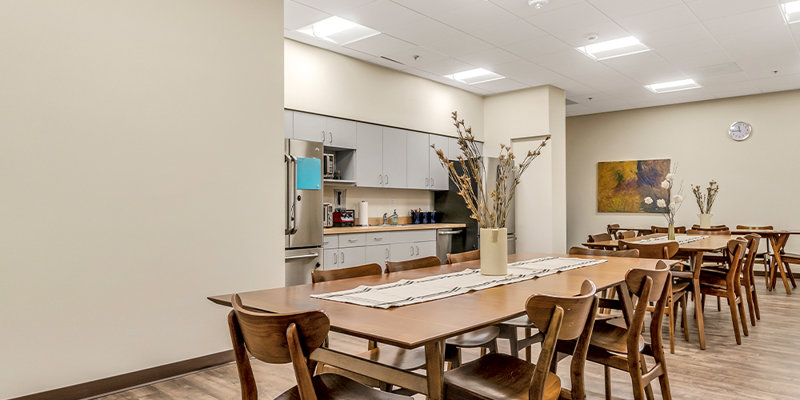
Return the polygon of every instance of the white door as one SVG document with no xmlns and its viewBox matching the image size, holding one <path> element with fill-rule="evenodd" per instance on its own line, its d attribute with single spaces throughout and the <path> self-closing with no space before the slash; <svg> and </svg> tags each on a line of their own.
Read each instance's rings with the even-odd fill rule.
<svg viewBox="0 0 800 400">
<path fill-rule="evenodd" d="M 329 117 L 325 119 L 325 130 L 327 134 L 325 145 L 331 146 L 339 148 L 354 149 L 356 148 L 356 122 L 337 118 Z"/>
<path fill-rule="evenodd" d="M 552 238 L 553 228 L 553 221 L 552 217 L 553 207 L 552 201 L 553 193 L 551 146 L 545 146 L 541 154 L 529 167 L 522 176 L 521 181 L 517 188 L 515 199 L 515 216 L 516 252 L 543 252 L 548 253 L 556 251 Z M 529 138 L 512 140 L 512 150 L 519 160 L 523 155 L 533 150 L 540 144 L 544 137 L 533 137 Z"/>
<path fill-rule="evenodd" d="M 407 187 L 414 189 L 429 189 L 430 184 L 429 169 L 429 145 L 428 134 L 413 132 L 406 132 L 406 155 Z"/>
<path fill-rule="evenodd" d="M 383 155 L 382 134 L 383 128 L 376 125 L 361 123 L 357 124 L 356 176 L 357 186 L 362 187 L 383 187 L 384 180 L 382 166 Z"/>
<path fill-rule="evenodd" d="M 404 242 L 406 243 L 396 243 L 390 245 L 390 261 L 404 261 L 417 258 L 415 249 L 412 243 Z"/>
<path fill-rule="evenodd" d="M 327 270 L 338 269 L 338 258 L 339 260 L 338 248 L 333 248 L 329 249 L 325 249 L 323 252 L 323 269 Z"/>
<path fill-rule="evenodd" d="M 449 186 L 449 177 L 447 169 L 441 163 L 435 149 L 428 147 L 429 157 L 430 184 L 430 188 L 436 190 L 448 190 Z M 429 143 L 437 149 L 441 149 L 446 157 L 449 157 L 449 142 L 448 137 L 436 135 L 429 135 Z"/>
<path fill-rule="evenodd" d="M 390 260 L 390 245 L 382 245 L 380 246 L 366 246 L 365 262 L 363 263 L 367 264 L 374 263 L 379 265 L 385 270 L 385 262 Z"/>
<path fill-rule="evenodd" d="M 436 256 L 436 241 L 427 241 L 425 242 L 417 242 L 413 243 L 415 249 L 416 257 L 417 258 L 425 257 L 430 256 Z"/>
<path fill-rule="evenodd" d="M 365 247 L 363 246 L 358 247 L 342 248 L 338 249 L 339 253 L 338 268 L 345 268 L 355 266 L 363 265 L 365 262 Z"/>
<path fill-rule="evenodd" d="M 383 158 L 382 168 L 384 177 L 384 187 L 395 188 L 405 188 L 407 184 L 406 177 L 406 143 L 407 131 L 394 128 L 383 128 L 383 146 L 382 150 Z"/>
</svg>

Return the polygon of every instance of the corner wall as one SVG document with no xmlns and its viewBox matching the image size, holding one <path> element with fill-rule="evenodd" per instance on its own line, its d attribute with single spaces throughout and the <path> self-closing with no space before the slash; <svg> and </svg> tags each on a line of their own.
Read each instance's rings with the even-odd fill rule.
<svg viewBox="0 0 800 400">
<path fill-rule="evenodd" d="M 282 183 L 273 179 L 282 168 L 283 50 L 283 1 L 198 1 L 194 0 L 82 1 L 9 0 L 0 3 L 1 88 L 0 93 L 0 226 L 0 398 L 16 397 L 214 353 L 231 348 L 226 325 L 227 310 L 204 299 L 209 295 L 279 286 L 283 283 L 283 247 L 282 220 L 271 215 L 283 213 Z"/>
<path fill-rule="evenodd" d="M 712 211 L 714 224 L 773 225 L 777 228 L 795 229 L 800 226 L 800 213 L 795 205 L 800 194 L 794 175 L 798 168 L 798 151 L 800 138 L 797 134 L 797 114 L 800 109 L 800 90 L 766 94 L 574 117 L 567 118 L 567 221 L 569 245 L 578 245 L 588 234 L 602 232 L 608 223 L 618 223 L 624 226 L 665 226 L 665 219 L 658 214 L 597 213 L 597 162 L 610 161 L 669 158 L 678 165 L 677 178 L 684 183 L 684 205 L 678 212 L 676 224 L 689 226 L 699 222 L 697 208 L 689 184 L 700 184 L 705 187 L 712 178 L 719 182 L 720 192 Z M 742 142 L 732 141 L 727 134 L 728 125 L 736 121 L 746 121 L 752 124 L 753 132 L 750 138 Z M 799 240 L 793 237 L 789 245 Z"/>
</svg>

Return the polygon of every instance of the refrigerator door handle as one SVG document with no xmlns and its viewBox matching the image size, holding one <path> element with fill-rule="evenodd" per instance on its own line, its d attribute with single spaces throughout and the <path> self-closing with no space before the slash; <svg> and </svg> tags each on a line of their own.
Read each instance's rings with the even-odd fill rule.
<svg viewBox="0 0 800 400">
<path fill-rule="evenodd" d="M 301 259 L 314 258 L 319 257 L 319 254 L 315 253 L 311 253 L 313 254 L 299 255 L 295 256 L 291 256 L 285 257 L 285 260 L 296 260 Z"/>
<path fill-rule="evenodd" d="M 290 161 L 290 171 L 293 172 L 291 182 L 292 191 L 291 206 L 290 221 L 291 219 L 291 226 L 289 234 L 295 234 L 297 231 L 296 210 L 297 206 L 297 186 L 296 182 L 297 178 L 296 173 L 297 158 L 295 156 L 289 155 Z"/>
<path fill-rule="evenodd" d="M 292 211 L 292 206 L 291 201 L 289 197 L 293 191 L 289 190 L 291 183 L 291 159 L 288 154 L 284 154 L 284 161 L 286 165 L 287 192 L 286 199 L 287 211 L 286 209 L 285 228 L 285 235 L 291 234 L 291 226 L 290 228 L 291 220 L 290 215 Z"/>
</svg>

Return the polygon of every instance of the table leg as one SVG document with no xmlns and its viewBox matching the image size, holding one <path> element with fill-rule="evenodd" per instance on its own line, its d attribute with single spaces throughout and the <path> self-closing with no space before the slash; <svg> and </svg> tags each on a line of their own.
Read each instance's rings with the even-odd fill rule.
<svg viewBox="0 0 800 400">
<path fill-rule="evenodd" d="M 782 259 L 780 254 L 783 247 L 777 242 L 779 241 L 785 244 L 787 238 L 779 237 L 776 242 L 775 236 L 770 236 L 770 240 L 773 246 L 775 267 L 780 273 L 787 295 L 789 295 L 792 293 L 787 278 Z M 774 278 L 773 283 L 774 288 L 774 282 L 778 279 Z"/>
<path fill-rule="evenodd" d="M 693 273 L 692 284 L 693 284 L 695 299 L 694 298 L 695 310 L 695 314 L 698 326 L 698 331 L 700 346 L 701 350 L 706 348 L 704 327 L 704 323 L 702 306 L 700 285 L 699 281 L 703 257 L 703 252 L 697 252 L 692 256 Z"/>
<path fill-rule="evenodd" d="M 444 398 L 443 390 L 444 384 L 443 380 L 444 366 L 444 341 L 438 341 L 425 344 L 426 362 L 426 373 L 428 385 L 428 394 L 427 398 L 433 400 L 440 400 Z"/>
</svg>

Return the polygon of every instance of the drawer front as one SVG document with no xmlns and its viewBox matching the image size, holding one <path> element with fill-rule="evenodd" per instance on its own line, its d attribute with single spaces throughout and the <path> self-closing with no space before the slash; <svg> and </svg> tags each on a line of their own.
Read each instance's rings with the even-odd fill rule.
<svg viewBox="0 0 800 400">
<path fill-rule="evenodd" d="M 387 245 L 404 241 L 403 234 L 405 232 L 398 231 L 393 232 L 372 232 L 366 234 L 366 246 L 381 245 Z"/>
<path fill-rule="evenodd" d="M 338 246 L 340 248 L 352 247 L 363 246 L 365 245 L 366 238 L 366 234 L 362 233 L 356 234 L 343 234 L 339 235 Z"/>
<path fill-rule="evenodd" d="M 436 230 L 432 229 L 427 229 L 425 230 L 412 230 L 403 232 L 405 241 L 410 242 L 417 242 L 436 241 Z"/>
<path fill-rule="evenodd" d="M 321 246 L 325 249 L 334 249 L 339 247 L 339 235 L 324 235 L 323 238 L 323 246 Z"/>
</svg>

